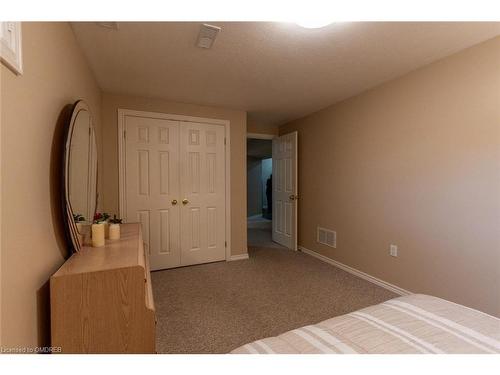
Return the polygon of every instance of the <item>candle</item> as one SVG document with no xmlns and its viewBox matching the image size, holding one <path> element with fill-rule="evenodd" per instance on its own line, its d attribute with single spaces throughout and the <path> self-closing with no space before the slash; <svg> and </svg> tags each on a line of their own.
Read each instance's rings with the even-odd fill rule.
<svg viewBox="0 0 500 375">
<path fill-rule="evenodd" d="M 115 223 L 113 223 L 109 225 L 109 239 L 112 240 L 116 240 L 120 239 L 120 225 Z"/>
<path fill-rule="evenodd" d="M 103 222 L 98 224 L 92 224 L 92 246 L 95 247 L 103 247 L 105 244 L 105 235 L 104 226 Z"/>
<path fill-rule="evenodd" d="M 106 222 L 104 222 L 104 226 L 105 238 L 109 238 L 109 224 L 106 220 Z"/>
</svg>

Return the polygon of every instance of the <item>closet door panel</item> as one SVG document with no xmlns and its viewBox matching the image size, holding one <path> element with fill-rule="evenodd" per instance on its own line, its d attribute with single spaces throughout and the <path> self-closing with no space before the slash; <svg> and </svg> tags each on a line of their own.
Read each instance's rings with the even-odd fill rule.
<svg viewBox="0 0 500 375">
<path fill-rule="evenodd" d="M 151 268 L 155 270 L 180 266 L 180 216 L 179 147 L 179 121 L 133 116 L 126 116 L 125 121 L 126 205 L 124 219 L 129 222 L 140 222 L 142 226 L 145 248 L 150 255 Z"/>
<path fill-rule="evenodd" d="M 181 264 L 185 265 L 225 260 L 225 151 L 224 138 L 225 130 L 223 126 L 218 125 L 184 122 L 180 129 L 180 157 L 182 202 L 181 217 Z"/>
</svg>

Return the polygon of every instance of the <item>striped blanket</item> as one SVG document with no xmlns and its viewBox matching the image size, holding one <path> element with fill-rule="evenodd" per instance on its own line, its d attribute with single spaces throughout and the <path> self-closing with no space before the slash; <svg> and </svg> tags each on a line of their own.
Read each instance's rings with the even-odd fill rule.
<svg viewBox="0 0 500 375">
<path fill-rule="evenodd" d="M 327 320 L 314 325 L 307 326 L 290 331 L 276 337 L 265 338 L 242 346 L 232 351 L 233 354 L 326 353 L 336 354 L 345 353 L 401 353 L 500 353 L 500 319 L 467 307 L 426 295 L 416 294 L 397 298 L 352 313 Z"/>
</svg>

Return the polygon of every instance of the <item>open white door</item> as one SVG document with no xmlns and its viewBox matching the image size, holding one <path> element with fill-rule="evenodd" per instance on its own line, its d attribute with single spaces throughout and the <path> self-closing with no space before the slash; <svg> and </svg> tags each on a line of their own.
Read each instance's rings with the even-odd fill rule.
<svg viewBox="0 0 500 375">
<path fill-rule="evenodd" d="M 297 173 L 298 167 L 297 154 L 298 142 L 297 144 L 298 132 L 293 132 L 273 139 L 273 201 L 273 231 L 272 236 L 274 241 L 290 249 L 297 250 L 297 206 L 298 192 Z"/>
</svg>

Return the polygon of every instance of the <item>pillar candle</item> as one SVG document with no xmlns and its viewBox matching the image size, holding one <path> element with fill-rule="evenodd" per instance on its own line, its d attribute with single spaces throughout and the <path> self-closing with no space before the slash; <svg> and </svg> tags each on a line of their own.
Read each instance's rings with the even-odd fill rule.
<svg viewBox="0 0 500 375">
<path fill-rule="evenodd" d="M 115 223 L 113 223 L 109 225 L 109 239 L 112 240 L 116 240 L 120 239 L 120 225 Z"/>
<path fill-rule="evenodd" d="M 92 224 L 92 246 L 95 247 L 103 247 L 105 244 L 105 236 L 104 225 L 105 224 L 102 223 L 98 224 Z"/>
<path fill-rule="evenodd" d="M 105 238 L 109 238 L 109 224 L 106 220 L 106 222 L 104 222 L 104 228 Z"/>
</svg>

